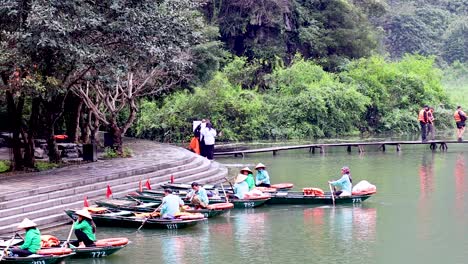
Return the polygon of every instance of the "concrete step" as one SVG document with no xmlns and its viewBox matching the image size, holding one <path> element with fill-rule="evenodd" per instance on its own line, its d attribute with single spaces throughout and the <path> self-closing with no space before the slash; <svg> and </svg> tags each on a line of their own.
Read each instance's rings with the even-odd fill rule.
<svg viewBox="0 0 468 264">
<path fill-rule="evenodd" d="M 0 222 L 1 224 L 4 218 L 10 216 L 24 213 L 61 204 L 82 200 L 85 195 L 91 198 L 104 195 L 108 183 L 114 192 L 119 190 L 120 188 L 129 189 L 132 184 L 134 185 L 134 191 L 138 186 L 139 179 L 149 179 L 161 181 L 167 180 L 173 174 L 188 173 L 194 173 L 206 170 L 209 166 L 204 159 L 194 159 L 191 163 L 173 168 L 160 171 L 157 173 L 152 173 L 153 177 L 148 177 L 144 175 L 138 175 L 105 182 L 100 182 L 71 189 L 62 190 L 30 197 L 24 197 L 6 202 L 2 205 L 8 209 L 0 210 L 1 217 Z M 25 204 L 22 206 L 18 206 L 18 204 Z M 158 174 L 165 174 L 163 177 Z M 161 177 L 163 179 L 157 179 Z"/>
<path fill-rule="evenodd" d="M 69 223 L 71 219 L 64 213 L 62 212 L 63 213 L 59 213 L 40 218 L 35 218 L 30 220 L 33 220 L 38 225 L 41 230 L 45 228 L 55 227 L 64 224 Z M 9 233 L 18 232 L 18 231 L 17 227 L 19 223 L 20 222 L 8 225 L 0 225 L 0 234 L 5 234 Z"/>
<path fill-rule="evenodd" d="M 83 198 L 85 194 L 91 204 L 93 200 L 103 199 L 107 182 L 98 182 L 90 185 L 77 187 L 68 192 L 68 190 L 63 190 L 52 192 L 51 194 L 35 195 L 33 199 L 46 199 L 41 202 L 34 200 L 32 204 L 23 206 L 20 208 L 11 207 L 11 211 L 5 210 L 0 210 L 1 219 L 0 220 L 0 234 L 8 232 L 16 231 L 16 226 L 25 217 L 32 219 L 42 228 L 59 225 L 70 221 L 63 210 L 71 208 L 81 208 L 83 205 Z M 115 198 L 122 197 L 138 188 L 138 183 L 139 179 L 145 180 L 149 177 L 154 187 L 169 181 L 172 174 L 176 178 L 176 182 L 190 182 L 194 181 L 205 182 L 217 182 L 227 175 L 227 169 L 221 166 L 217 163 L 213 163 L 202 157 L 195 156 L 190 163 L 175 167 L 151 172 L 144 174 L 109 181 Z M 22 203 L 17 203 L 21 198 L 12 201 L 15 206 Z M 3 213 L 8 212 L 8 216 Z"/>
<path fill-rule="evenodd" d="M 40 206 L 37 203 L 71 195 L 82 193 L 86 196 L 86 192 L 92 190 L 101 189 L 105 190 L 108 183 L 112 188 L 114 185 L 127 184 L 133 181 L 137 184 L 140 179 L 152 178 L 146 175 L 152 175 L 153 177 L 157 177 L 168 174 L 177 174 L 185 171 L 189 172 L 202 170 L 203 160 L 195 158 L 188 163 L 183 165 L 157 171 L 150 174 L 144 174 L 125 177 L 107 181 L 101 181 L 93 183 L 77 185 L 77 187 L 66 189 L 61 189 L 42 194 L 23 196 L 19 196 L 15 199 L 14 199 L 0 203 L 0 213 L 3 217 L 10 214 L 7 212 L 21 213 L 26 205 L 32 203 L 36 206 Z M 26 204 L 25 206 L 17 206 L 20 204 Z M 9 211 L 6 209 L 13 209 Z"/>
<path fill-rule="evenodd" d="M 50 185 L 37 188 L 30 190 L 21 191 L 17 192 L 12 192 L 0 195 L 0 201 L 3 201 L 0 204 L 0 209 L 4 208 L 6 207 L 2 207 L 3 202 L 17 199 L 18 197 L 31 196 L 41 194 L 48 193 L 59 190 L 67 189 L 89 184 L 100 181 L 107 181 L 124 177 L 128 177 L 128 176 L 145 174 L 179 166 L 182 166 L 197 158 L 196 156 L 192 155 L 187 155 L 182 159 L 174 162 L 157 164 L 151 166 L 147 166 L 143 168 L 139 168 L 126 170 L 123 170 L 117 173 L 110 173 L 106 175 L 99 175 L 99 177 L 93 177 L 77 179 L 73 179 L 73 177 L 68 178 L 63 180 L 60 184 L 56 184 L 52 183 Z M 40 176 L 38 176 L 38 180 L 40 180 Z"/>
</svg>

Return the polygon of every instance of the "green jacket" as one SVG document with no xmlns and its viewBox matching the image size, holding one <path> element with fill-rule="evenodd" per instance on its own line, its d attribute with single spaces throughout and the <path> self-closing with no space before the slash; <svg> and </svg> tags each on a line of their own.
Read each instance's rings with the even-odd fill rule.
<svg viewBox="0 0 468 264">
<path fill-rule="evenodd" d="M 255 181 L 253 176 L 254 175 L 249 173 L 247 179 L 245 180 L 248 184 L 249 188 L 249 192 L 250 191 L 256 187 L 255 185 Z"/>
<path fill-rule="evenodd" d="M 95 241 L 96 241 L 96 238 L 91 225 L 88 220 L 83 220 L 80 222 L 75 222 L 74 227 L 75 230 L 80 230 L 86 234 L 90 240 Z"/>
<path fill-rule="evenodd" d="M 24 242 L 20 247 L 20 249 L 24 249 L 29 251 L 32 253 L 36 253 L 41 247 L 41 240 L 40 235 L 41 237 L 40 231 L 36 228 L 31 228 L 25 232 Z"/>
</svg>

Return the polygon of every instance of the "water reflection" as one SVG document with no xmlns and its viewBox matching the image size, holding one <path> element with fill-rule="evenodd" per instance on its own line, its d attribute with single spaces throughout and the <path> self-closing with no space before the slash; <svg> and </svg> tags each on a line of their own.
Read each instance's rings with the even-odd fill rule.
<svg viewBox="0 0 468 264">
<path fill-rule="evenodd" d="M 419 166 L 420 192 L 420 201 L 423 202 L 427 199 L 434 190 L 434 158 L 435 154 L 433 153 L 426 154 L 426 152 L 423 156 L 421 165 Z"/>
<path fill-rule="evenodd" d="M 464 197 L 466 196 L 464 194 L 466 190 L 465 178 L 466 174 L 466 165 L 465 156 L 463 153 L 459 153 L 457 156 L 455 168 L 455 197 L 456 211 L 458 216 L 461 217 L 464 215 L 465 201 Z"/>
</svg>

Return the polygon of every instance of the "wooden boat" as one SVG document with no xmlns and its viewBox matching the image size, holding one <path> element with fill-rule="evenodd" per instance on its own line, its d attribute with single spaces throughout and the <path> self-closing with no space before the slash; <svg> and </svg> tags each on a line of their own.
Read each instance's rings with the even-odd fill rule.
<svg viewBox="0 0 468 264">
<path fill-rule="evenodd" d="M 26 257 L 4 257 L 0 262 L 2 264 L 35 264 L 50 264 L 61 263 L 62 261 L 75 255 L 75 253 L 69 253 L 71 254 L 61 255 L 36 255 L 36 254 Z"/>
<path fill-rule="evenodd" d="M 271 194 L 271 199 L 267 200 L 267 204 L 287 204 L 291 205 L 314 204 L 333 204 L 332 198 L 329 192 L 322 196 L 304 195 L 303 192 L 279 192 Z M 361 203 L 373 195 L 371 194 L 364 194 L 362 195 L 355 195 L 344 197 L 335 197 L 335 204 L 357 204 Z"/>
<path fill-rule="evenodd" d="M 146 220 L 145 224 L 144 223 L 143 228 L 154 229 L 180 229 L 190 227 L 195 225 L 200 222 L 205 220 L 207 218 L 193 219 L 187 220 L 177 219 L 173 219 L 151 218 L 147 220 L 144 218 L 139 218 L 135 216 L 133 212 L 129 211 L 113 211 L 115 212 L 101 213 L 93 213 L 92 216 L 94 222 L 97 226 L 118 227 L 133 227 L 139 228 L 142 224 Z M 73 219 L 75 215 L 76 210 L 65 210 L 66 214 Z"/>
<path fill-rule="evenodd" d="M 137 201 L 134 199 L 126 199 L 125 198 L 121 199 L 101 200 L 95 202 L 98 206 L 102 207 L 120 209 L 118 210 L 123 210 L 141 212 L 152 212 L 162 203 L 160 202 L 149 202 Z"/>
<path fill-rule="evenodd" d="M 96 241 L 96 247 L 82 247 L 84 248 L 79 247 L 71 248 L 75 254 L 72 258 L 100 258 L 109 256 L 126 247 L 129 243 L 128 238 L 111 238 L 107 239 L 103 239 Z M 65 243 L 65 240 L 60 240 L 61 244 Z"/>
<path fill-rule="evenodd" d="M 271 198 L 269 197 L 264 197 L 266 198 L 258 199 L 237 199 L 229 200 L 229 202 L 234 204 L 234 208 L 238 209 L 245 208 L 255 208 L 263 205 Z M 130 196 L 139 200 L 146 201 L 162 201 L 163 196 L 148 195 L 146 192 L 145 194 L 131 193 Z M 225 203 L 226 201 L 224 197 L 214 199 L 210 198 L 209 200 L 210 204 L 221 203 Z M 188 200 L 184 199 L 182 199 L 186 202 L 190 202 Z"/>
</svg>

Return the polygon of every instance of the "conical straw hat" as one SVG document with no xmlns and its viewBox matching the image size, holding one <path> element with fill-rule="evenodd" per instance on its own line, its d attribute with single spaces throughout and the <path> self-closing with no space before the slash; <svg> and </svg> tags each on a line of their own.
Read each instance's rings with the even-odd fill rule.
<svg viewBox="0 0 468 264">
<path fill-rule="evenodd" d="M 242 174 L 238 174 L 237 179 L 236 177 L 235 183 L 239 183 L 245 181 L 247 179 L 247 175 Z"/>
<path fill-rule="evenodd" d="M 87 211 L 89 210 L 84 209 L 80 210 L 79 210 L 74 213 L 80 216 L 84 217 L 88 219 L 92 219 L 91 214 Z"/>
<path fill-rule="evenodd" d="M 262 168 L 266 168 L 266 166 L 264 164 L 260 163 L 258 163 L 255 168 L 256 169 Z"/>
<path fill-rule="evenodd" d="M 241 172 L 246 171 L 250 173 L 253 173 L 250 169 L 249 167 L 245 167 L 241 169 L 240 172 L 243 173 Z"/>
<path fill-rule="evenodd" d="M 36 227 L 38 225 L 29 219 L 27 218 L 25 218 L 18 226 L 17 228 L 20 229 L 24 229 L 32 227 Z"/>
</svg>

